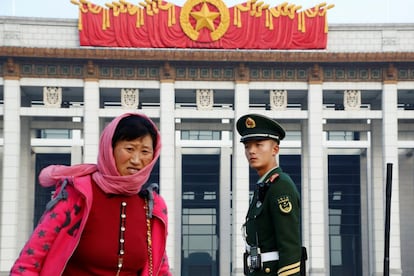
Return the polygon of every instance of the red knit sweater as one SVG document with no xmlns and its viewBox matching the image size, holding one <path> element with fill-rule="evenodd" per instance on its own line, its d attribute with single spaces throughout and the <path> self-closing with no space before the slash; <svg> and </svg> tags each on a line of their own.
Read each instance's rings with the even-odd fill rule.
<svg viewBox="0 0 414 276">
<path fill-rule="evenodd" d="M 93 202 L 90 214 L 80 241 L 63 274 L 65 276 L 74 275 L 78 276 L 97 275 L 115 275 L 118 268 L 118 257 L 120 242 L 121 212 L 126 215 L 125 221 L 124 246 L 123 264 L 120 275 L 132 275 L 136 276 L 138 271 L 142 270 L 147 260 L 148 256 L 145 254 L 147 246 L 146 237 L 146 219 L 143 199 L 137 195 L 131 196 L 107 195 L 93 182 Z M 123 212 L 120 204 L 124 202 L 126 204 Z"/>
</svg>

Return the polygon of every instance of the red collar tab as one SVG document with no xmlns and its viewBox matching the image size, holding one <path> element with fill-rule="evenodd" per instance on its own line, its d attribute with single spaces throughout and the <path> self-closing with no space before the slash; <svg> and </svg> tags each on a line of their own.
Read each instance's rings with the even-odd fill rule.
<svg viewBox="0 0 414 276">
<path fill-rule="evenodd" d="M 275 173 L 271 175 L 266 182 L 266 183 L 273 182 L 274 182 L 274 180 L 280 175 L 277 173 Z"/>
</svg>

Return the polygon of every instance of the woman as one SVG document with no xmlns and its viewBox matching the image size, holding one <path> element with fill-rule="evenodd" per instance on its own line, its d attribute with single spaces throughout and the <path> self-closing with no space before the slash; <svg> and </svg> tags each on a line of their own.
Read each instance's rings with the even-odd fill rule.
<svg viewBox="0 0 414 276">
<path fill-rule="evenodd" d="M 11 275 L 62 275 L 66 276 L 99 275 L 150 275 L 171 275 L 165 251 L 167 232 L 167 210 L 164 200 L 156 193 L 151 185 L 145 185 L 160 154 L 161 143 L 160 135 L 154 123 L 143 114 L 126 113 L 114 119 L 104 130 L 101 136 L 97 164 L 83 164 L 72 166 L 53 165 L 42 170 L 39 176 L 40 183 L 46 187 L 56 185 L 55 196 L 47 206 L 44 214 L 11 270 Z"/>
</svg>

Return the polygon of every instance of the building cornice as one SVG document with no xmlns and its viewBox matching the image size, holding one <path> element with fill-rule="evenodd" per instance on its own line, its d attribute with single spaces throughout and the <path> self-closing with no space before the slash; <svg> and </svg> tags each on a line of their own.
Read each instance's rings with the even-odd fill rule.
<svg viewBox="0 0 414 276">
<path fill-rule="evenodd" d="M 69 59 L 104 61 L 112 60 L 129 61 L 193 61 L 225 62 L 272 63 L 276 62 L 287 63 L 361 63 L 414 62 L 414 52 L 334 52 L 311 50 L 296 51 L 252 50 L 206 50 L 184 49 L 134 49 L 112 48 L 40 48 L 22 47 L 4 46 L 0 48 L 0 57 L 25 58 Z"/>
</svg>

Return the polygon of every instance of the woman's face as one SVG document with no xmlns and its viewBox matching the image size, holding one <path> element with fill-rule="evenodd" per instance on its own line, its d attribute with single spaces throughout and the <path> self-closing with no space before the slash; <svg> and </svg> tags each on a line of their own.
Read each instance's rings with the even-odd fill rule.
<svg viewBox="0 0 414 276">
<path fill-rule="evenodd" d="M 124 176 L 127 175 L 131 175 L 136 173 L 150 163 L 153 159 L 154 153 L 152 137 L 149 134 L 130 141 L 121 140 L 116 143 L 113 152 L 114 157 L 117 169 L 120 175 Z"/>
</svg>

